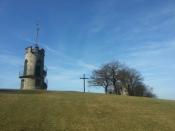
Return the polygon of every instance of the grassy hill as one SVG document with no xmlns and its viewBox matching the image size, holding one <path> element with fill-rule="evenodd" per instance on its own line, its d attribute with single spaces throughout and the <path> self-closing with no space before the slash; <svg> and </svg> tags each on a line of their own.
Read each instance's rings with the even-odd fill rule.
<svg viewBox="0 0 175 131">
<path fill-rule="evenodd" d="M 160 100 L 156 99 L 122 96 L 109 95 L 97 94 L 93 94 L 87 93 L 87 94 L 72 92 L 54 92 L 32 91 L 0 91 L 0 131 L 175 131 L 175 101 Z"/>
</svg>

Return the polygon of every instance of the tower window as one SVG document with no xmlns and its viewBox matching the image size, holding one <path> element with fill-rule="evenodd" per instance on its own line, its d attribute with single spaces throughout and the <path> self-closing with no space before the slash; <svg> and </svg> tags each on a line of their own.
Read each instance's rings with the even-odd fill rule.
<svg viewBox="0 0 175 131">
<path fill-rule="evenodd" d="M 38 77 L 42 76 L 41 75 L 41 61 L 39 61 L 41 60 L 37 61 L 35 71 L 35 75 Z"/>
<path fill-rule="evenodd" d="M 28 60 L 26 59 L 24 63 L 24 75 L 28 74 L 27 73 L 27 66 Z"/>
</svg>

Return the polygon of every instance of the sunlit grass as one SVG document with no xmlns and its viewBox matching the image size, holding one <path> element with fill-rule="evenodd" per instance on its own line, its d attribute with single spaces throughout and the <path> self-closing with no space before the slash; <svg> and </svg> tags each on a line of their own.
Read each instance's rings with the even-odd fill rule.
<svg viewBox="0 0 175 131">
<path fill-rule="evenodd" d="M 9 131 L 29 131 L 27 130 L 36 131 L 78 131 L 133 131 L 175 131 L 175 101 L 160 100 L 156 99 L 122 96 L 109 95 L 97 94 L 88 94 L 69 92 L 56 92 L 34 91 L 24 91 L 22 92 L 19 91 L 15 92 L 0 92 L 0 130 Z"/>
</svg>

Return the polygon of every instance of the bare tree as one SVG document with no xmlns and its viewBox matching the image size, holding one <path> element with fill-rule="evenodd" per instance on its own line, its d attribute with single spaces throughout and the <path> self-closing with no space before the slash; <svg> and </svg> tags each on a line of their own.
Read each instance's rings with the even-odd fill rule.
<svg viewBox="0 0 175 131">
<path fill-rule="evenodd" d="M 92 73 L 91 80 L 89 82 L 90 86 L 101 86 L 105 88 L 105 93 L 109 92 L 108 91 L 108 87 L 110 87 L 114 88 L 115 95 L 116 94 L 121 94 L 121 91 L 119 85 L 119 81 L 118 74 L 120 67 L 120 63 L 118 61 L 114 61 L 116 62 L 113 62 L 103 65 L 100 69 L 96 70 L 95 69 Z"/>
<path fill-rule="evenodd" d="M 124 68 L 120 70 L 118 75 L 119 75 L 120 82 L 120 86 L 123 93 L 126 92 L 125 95 L 126 93 L 129 94 L 129 81 L 130 73 L 128 69 L 129 68 Z"/>
<path fill-rule="evenodd" d="M 134 91 L 137 86 L 138 85 L 142 82 L 140 81 L 143 81 L 143 79 L 139 72 L 134 69 L 130 69 L 129 71 L 129 75 L 128 79 L 129 77 L 128 82 L 128 90 L 129 88 L 128 92 L 129 90 L 129 95 L 134 96 L 135 94 L 135 92 Z"/>
<path fill-rule="evenodd" d="M 121 64 L 117 61 L 116 61 L 106 64 L 106 67 L 109 68 L 109 73 L 110 75 L 109 76 L 112 86 L 114 89 L 115 94 L 120 95 L 121 93 L 119 82 L 119 73 L 121 66 Z"/>
<path fill-rule="evenodd" d="M 147 87 L 146 86 L 143 82 L 137 82 L 137 84 L 134 88 L 134 92 L 133 90 L 134 94 L 133 92 L 134 96 L 144 96 L 145 91 Z"/>
<path fill-rule="evenodd" d="M 143 96 L 146 97 L 156 98 L 157 97 L 156 94 L 153 93 L 153 88 L 148 87 L 150 86 L 145 86 L 147 87 L 145 88 Z"/>
<path fill-rule="evenodd" d="M 110 85 L 110 78 L 109 80 L 110 77 L 109 72 L 109 68 L 105 65 L 103 66 L 101 67 L 103 68 L 96 70 L 95 69 L 92 73 L 91 79 L 88 81 L 90 86 L 100 86 L 104 87 L 106 95 L 107 93 L 108 88 Z"/>
<path fill-rule="evenodd" d="M 126 89 L 128 93 L 128 95 L 133 96 L 139 96 L 152 97 L 156 97 L 156 95 L 152 93 L 152 89 L 149 88 L 149 86 L 145 85 L 143 81 L 143 78 L 139 72 L 134 69 L 133 69 L 126 67 L 121 70 L 120 70 L 119 74 L 119 78 L 121 82 L 122 89 Z"/>
<path fill-rule="evenodd" d="M 112 87 L 114 89 L 114 93 L 117 95 L 121 95 L 126 94 L 132 96 L 140 96 L 153 97 L 155 96 L 149 88 L 144 84 L 142 75 L 136 70 L 128 67 L 124 65 L 117 61 L 113 61 L 115 62 L 111 62 L 104 65 L 99 69 L 98 70 L 94 70 L 92 74 L 91 79 L 88 83 L 92 86 L 100 86 L 105 88 L 105 93 L 107 93 L 109 88 L 110 87 Z"/>
</svg>

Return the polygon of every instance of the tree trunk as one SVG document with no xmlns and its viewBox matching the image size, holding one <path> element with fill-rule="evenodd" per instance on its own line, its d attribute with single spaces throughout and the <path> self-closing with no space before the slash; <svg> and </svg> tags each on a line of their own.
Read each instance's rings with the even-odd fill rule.
<svg viewBox="0 0 175 131">
<path fill-rule="evenodd" d="M 105 86 L 105 94 L 107 94 L 107 86 Z"/>
</svg>

